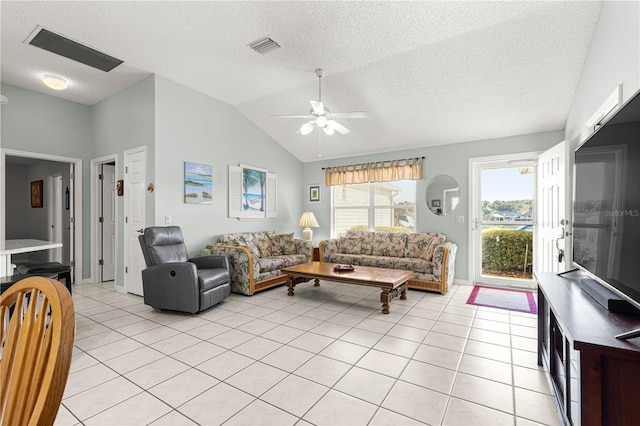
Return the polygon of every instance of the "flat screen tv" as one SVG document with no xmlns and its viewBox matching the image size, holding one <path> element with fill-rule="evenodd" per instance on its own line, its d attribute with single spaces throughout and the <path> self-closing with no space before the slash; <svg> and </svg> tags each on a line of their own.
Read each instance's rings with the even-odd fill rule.
<svg viewBox="0 0 640 426">
<path fill-rule="evenodd" d="M 575 150 L 573 221 L 573 263 L 584 271 L 599 283 L 640 309 L 640 92 L 638 92 L 610 119 Z"/>
</svg>

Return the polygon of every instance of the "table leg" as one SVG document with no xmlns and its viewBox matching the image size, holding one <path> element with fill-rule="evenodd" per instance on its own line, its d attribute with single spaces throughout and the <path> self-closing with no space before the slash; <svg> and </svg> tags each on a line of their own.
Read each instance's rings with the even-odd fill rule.
<svg viewBox="0 0 640 426">
<path fill-rule="evenodd" d="M 390 293 L 388 289 L 383 289 L 381 293 L 380 300 L 382 304 L 382 310 L 383 314 L 389 314 L 390 312 L 389 307 L 389 303 L 393 297 L 394 296 Z"/>
<path fill-rule="evenodd" d="M 314 284 L 314 286 L 320 286 L 320 282 L 319 279 L 315 279 Z"/>
<path fill-rule="evenodd" d="M 406 300 L 407 298 L 407 291 L 408 287 L 407 283 L 405 283 L 399 288 L 401 289 L 400 298 L 402 300 Z"/>
<path fill-rule="evenodd" d="M 294 293 L 295 279 L 292 275 L 288 275 L 287 281 L 288 291 L 288 296 L 294 296 Z"/>
</svg>

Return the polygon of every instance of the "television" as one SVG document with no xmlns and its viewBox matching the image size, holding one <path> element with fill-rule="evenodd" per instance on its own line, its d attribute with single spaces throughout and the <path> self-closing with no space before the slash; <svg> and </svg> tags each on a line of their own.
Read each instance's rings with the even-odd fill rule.
<svg viewBox="0 0 640 426">
<path fill-rule="evenodd" d="M 640 309 L 640 92 L 638 92 L 580 146 L 575 150 L 573 220 L 573 264 L 591 277 L 588 281 L 593 281 L 614 293 L 634 307 Z"/>
</svg>

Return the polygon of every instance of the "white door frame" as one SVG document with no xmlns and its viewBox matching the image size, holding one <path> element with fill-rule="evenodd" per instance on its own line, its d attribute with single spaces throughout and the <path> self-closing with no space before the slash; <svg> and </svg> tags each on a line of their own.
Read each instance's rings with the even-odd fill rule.
<svg viewBox="0 0 640 426">
<path fill-rule="evenodd" d="M 480 182 L 476 180 L 476 168 L 486 164 L 497 162 L 512 162 L 512 167 L 518 167 L 517 162 L 521 161 L 537 159 L 541 151 L 528 152 L 489 156 L 483 157 L 473 157 L 468 159 L 469 169 L 469 208 L 468 215 L 470 224 L 468 237 L 469 281 L 475 286 L 477 278 L 476 273 L 479 265 L 477 263 L 477 251 L 481 242 L 477 241 L 476 225 L 478 221 L 476 209 L 476 205 L 480 202 L 481 190 Z M 538 249 L 537 244 L 535 221 L 534 216 L 533 244 L 534 255 Z M 533 198 L 533 212 L 536 212 L 536 197 L 537 191 L 535 179 L 534 178 Z M 536 166 L 534 164 L 526 166 Z M 505 279 L 505 283 L 509 280 Z"/>
<path fill-rule="evenodd" d="M 6 233 L 6 203 L 5 199 L 6 195 L 6 156 L 12 156 L 59 162 L 73 164 L 75 177 L 71 180 L 73 188 L 72 194 L 74 199 L 72 206 L 82 206 L 82 160 L 77 158 L 68 157 L 2 148 L 0 152 L 0 213 L 0 241 L 4 241 Z M 83 261 L 82 252 L 82 219 L 83 213 L 80 207 L 78 211 L 72 210 L 71 214 L 70 239 L 71 244 L 75 246 L 70 252 L 73 265 L 72 269 L 76 284 L 82 282 L 82 265 Z"/>
<path fill-rule="evenodd" d="M 117 158 L 118 154 L 111 154 L 91 160 L 90 169 L 91 201 L 91 267 L 91 282 L 99 282 L 99 265 L 101 246 L 99 215 L 101 203 L 100 196 L 101 193 L 99 176 L 100 172 L 100 166 L 105 163 L 116 162 L 116 178 L 118 173 L 117 166 L 118 162 Z M 115 245 L 116 249 L 114 285 L 118 288 L 118 274 L 119 268 L 117 252 L 119 231 L 120 224 L 118 220 L 116 223 L 116 238 Z M 116 196 L 115 205 L 115 211 L 119 213 L 119 200 Z"/>
<path fill-rule="evenodd" d="M 63 224 L 62 217 L 62 199 L 63 195 L 62 186 L 62 171 L 50 173 L 47 178 L 47 183 L 49 194 L 47 198 L 48 210 L 47 214 L 48 218 L 48 241 L 63 242 L 62 229 Z M 56 248 L 48 251 L 48 255 L 49 261 L 56 261 L 62 263 L 63 248 Z M 56 238 L 59 233 L 60 237 Z"/>
</svg>

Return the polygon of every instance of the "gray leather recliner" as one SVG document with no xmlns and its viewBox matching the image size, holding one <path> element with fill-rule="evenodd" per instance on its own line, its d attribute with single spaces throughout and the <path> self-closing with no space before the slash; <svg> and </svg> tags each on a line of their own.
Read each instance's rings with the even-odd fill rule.
<svg viewBox="0 0 640 426">
<path fill-rule="evenodd" d="M 156 309 L 163 309 L 194 313 L 202 311 L 209 308 L 225 299 L 231 292 L 229 264 L 227 257 L 218 255 L 200 256 L 189 260 L 181 229 L 178 225 L 167 227 L 150 227 L 145 229 L 139 240 L 147 267 L 142 272 L 144 303 Z"/>
</svg>

